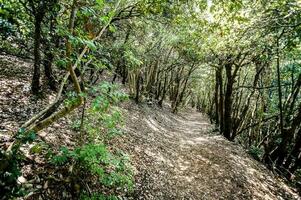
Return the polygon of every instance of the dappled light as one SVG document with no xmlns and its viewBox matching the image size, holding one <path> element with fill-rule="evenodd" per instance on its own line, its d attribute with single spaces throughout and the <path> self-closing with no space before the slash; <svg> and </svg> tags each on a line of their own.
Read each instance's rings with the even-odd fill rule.
<svg viewBox="0 0 301 200">
<path fill-rule="evenodd" d="M 173 1 L 169 0 L 0 0 L 0 200 L 12 199 L 29 200 L 51 199 L 110 200 L 282 200 L 301 200 L 301 0 L 231 0 L 226 1 L 208 0 Z"/>
<path fill-rule="evenodd" d="M 180 199 L 186 197 L 194 199 L 195 197 L 207 199 L 251 199 L 276 199 L 280 196 L 294 198 L 298 198 L 298 195 L 291 190 L 282 180 L 278 178 L 267 169 L 262 166 L 240 147 L 229 142 L 223 137 L 213 133 L 207 134 L 214 127 L 209 123 L 207 118 L 196 112 L 191 110 L 184 112 L 179 116 L 167 114 L 166 111 L 152 110 L 146 108 L 141 111 L 138 109 L 127 111 L 127 119 L 130 129 L 127 128 L 127 134 L 122 141 L 126 143 L 124 147 L 134 154 L 132 158 L 138 170 L 139 177 L 148 176 L 147 181 L 138 179 L 137 185 L 145 185 L 136 192 L 146 199 L 148 195 L 153 195 L 159 199 L 164 198 L 169 199 L 173 198 Z M 135 135 L 135 148 L 131 148 L 131 139 L 128 144 L 126 141 Z M 159 193 L 153 193 L 150 191 L 161 191 Z M 168 191 L 176 191 L 172 194 Z M 130 117 L 133 115 L 138 117 Z"/>
</svg>

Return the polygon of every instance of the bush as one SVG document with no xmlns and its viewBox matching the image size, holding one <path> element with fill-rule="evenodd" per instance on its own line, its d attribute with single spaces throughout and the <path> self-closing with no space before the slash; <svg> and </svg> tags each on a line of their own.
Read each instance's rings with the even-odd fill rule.
<svg viewBox="0 0 301 200">
<path fill-rule="evenodd" d="M 257 160 L 260 160 L 263 154 L 264 153 L 262 149 L 258 147 L 252 145 L 248 151 L 248 152 L 251 156 Z"/>
<path fill-rule="evenodd" d="M 100 184 L 108 188 L 121 188 L 127 190 L 131 190 L 133 186 L 133 179 L 132 172 L 128 164 L 128 160 L 126 156 L 121 154 L 122 153 L 117 154 L 117 153 L 114 154 L 108 151 L 107 147 L 103 144 L 87 144 L 74 150 L 70 150 L 65 147 L 61 147 L 59 154 L 52 157 L 50 162 L 55 165 L 60 166 L 69 164 L 73 166 L 72 176 L 76 176 L 81 178 L 90 177 L 86 175 L 96 176 Z"/>
<path fill-rule="evenodd" d="M 81 141 L 89 141 L 80 147 L 71 150 L 66 147 L 62 147 L 57 155 L 52 156 L 50 163 L 59 166 L 67 165 L 72 166 L 73 169 L 70 175 L 82 178 L 93 176 L 97 178 L 99 184 L 109 189 L 121 189 L 129 191 L 133 186 L 133 178 L 131 170 L 129 166 L 127 156 L 120 152 L 111 150 L 110 151 L 107 145 L 109 140 L 115 136 L 121 134 L 121 131 L 119 127 L 122 122 L 122 115 L 117 105 L 120 102 L 127 99 L 127 95 L 119 91 L 117 86 L 106 82 L 104 82 L 99 85 L 92 88 L 91 92 L 95 97 L 83 120 L 83 128 L 81 125 L 81 121 L 76 120 L 72 125 L 73 129 L 87 133 L 81 137 Z M 91 199 L 109 199 L 98 195 Z M 69 98 L 68 103 L 72 102 L 72 98 Z"/>
</svg>

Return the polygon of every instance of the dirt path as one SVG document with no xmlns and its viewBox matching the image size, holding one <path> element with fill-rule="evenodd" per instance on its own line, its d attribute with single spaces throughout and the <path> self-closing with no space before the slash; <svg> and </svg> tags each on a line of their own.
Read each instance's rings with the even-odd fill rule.
<svg viewBox="0 0 301 200">
<path fill-rule="evenodd" d="M 282 180 L 276 177 L 261 164 L 253 159 L 239 146 L 229 142 L 222 137 L 211 133 L 212 126 L 204 116 L 194 111 L 187 111 L 178 115 L 171 114 L 168 108 L 160 109 L 154 106 L 140 106 L 130 103 L 125 106 L 125 135 L 121 138 L 117 138 L 113 143 L 119 146 L 130 155 L 134 167 L 136 182 L 134 194 L 126 199 L 166 200 L 175 199 L 201 199 L 240 199 L 262 199 L 266 200 L 287 199 L 300 199 Z M 50 95 L 43 99 L 35 99 L 30 96 L 30 79 L 31 63 L 18 60 L 16 57 L 0 55 L 0 139 L 5 140 L 10 133 L 14 132 L 19 125 L 50 102 L 54 95 Z M 68 129 L 71 120 L 65 119 L 46 130 L 49 141 L 61 141 L 52 143 L 58 146 L 73 144 L 69 137 L 73 133 Z"/>
<path fill-rule="evenodd" d="M 134 199 L 243 199 L 262 199 L 266 200 L 287 199 L 300 199 L 282 180 L 278 178 L 269 171 L 261 164 L 252 158 L 239 146 L 232 143 L 217 135 L 210 134 L 212 127 L 206 118 L 199 113 L 193 111 L 189 111 L 180 115 L 173 115 L 169 111 L 156 108 L 150 108 L 146 106 L 140 106 L 130 105 L 127 111 L 127 135 L 122 142 L 125 148 L 131 155 L 133 164 L 136 168 L 136 187 Z"/>
</svg>

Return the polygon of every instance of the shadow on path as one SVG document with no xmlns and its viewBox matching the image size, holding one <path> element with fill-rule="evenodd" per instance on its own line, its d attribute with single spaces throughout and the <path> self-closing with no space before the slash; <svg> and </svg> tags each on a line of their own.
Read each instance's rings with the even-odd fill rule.
<svg viewBox="0 0 301 200">
<path fill-rule="evenodd" d="M 190 110 L 179 115 L 172 114 L 165 109 L 161 110 L 157 108 L 149 108 L 145 106 L 138 106 L 131 104 L 127 110 L 127 116 L 126 135 L 122 142 L 124 147 L 131 155 L 136 171 L 136 185 L 134 199 L 236 199 L 262 199 L 266 200 L 287 199 L 300 199 L 281 179 L 276 177 L 261 164 L 248 155 L 241 147 L 230 142 L 218 135 L 210 134 L 213 127 L 206 118 L 200 113 Z"/>
</svg>

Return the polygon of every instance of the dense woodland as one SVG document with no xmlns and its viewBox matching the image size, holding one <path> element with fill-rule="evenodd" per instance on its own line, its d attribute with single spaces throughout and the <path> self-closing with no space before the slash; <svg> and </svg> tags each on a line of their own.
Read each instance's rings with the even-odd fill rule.
<svg viewBox="0 0 301 200">
<path fill-rule="evenodd" d="M 31 94 L 37 98 L 43 98 L 45 86 L 56 94 L 55 99 L 24 122 L 5 145 L 1 145 L 1 170 L 0 192 L 7 199 L 23 194 L 21 186 L 16 184 L 20 167 L 25 160 L 20 149 L 24 144 L 39 139 L 38 133 L 62 118 L 77 110 L 81 113 L 78 128 L 78 145 L 73 150 L 69 149 L 53 150 L 48 162 L 58 166 L 69 164 L 78 168 L 71 172 L 80 176 L 86 176 L 80 170 L 100 177 L 100 184 L 110 188 L 129 187 L 133 184 L 132 179 L 122 156 L 115 152 L 110 152 L 110 137 L 120 133 L 121 114 L 118 109 L 118 103 L 127 100 L 161 107 L 167 103 L 174 114 L 190 106 L 208 115 L 216 131 L 229 140 L 240 144 L 256 159 L 265 164 L 269 169 L 287 179 L 293 186 L 300 187 L 301 175 L 301 88 L 301 3 L 297 0 L 255 0 L 220 1 L 210 0 L 178 1 L 164 0 L 156 1 L 148 0 L 0 0 L 0 14 L 1 52 L 32 60 Z M 101 166 L 96 163 L 99 159 L 103 160 Z M 81 194 L 86 194 L 87 190 L 82 189 Z M 122 92 L 120 87 L 127 91 Z"/>
</svg>

